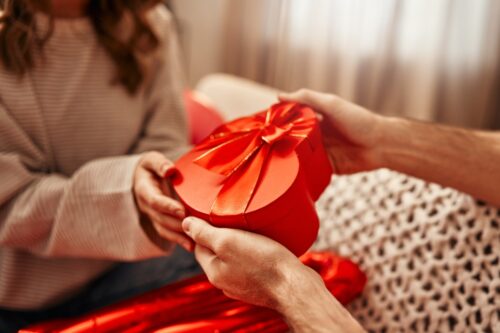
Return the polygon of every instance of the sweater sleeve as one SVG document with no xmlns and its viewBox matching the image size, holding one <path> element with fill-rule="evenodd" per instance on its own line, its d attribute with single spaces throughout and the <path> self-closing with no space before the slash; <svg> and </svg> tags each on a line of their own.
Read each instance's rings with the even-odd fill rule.
<svg viewBox="0 0 500 333">
<path fill-rule="evenodd" d="M 41 256 L 58 257 L 77 257 L 122 260 L 132 260 L 162 255 L 166 253 L 155 245 L 146 235 L 141 227 L 131 188 L 133 174 L 140 155 L 135 155 L 94 160 L 85 164 L 70 177 L 53 173 L 44 173 L 44 154 L 0 104 L 0 185 L 0 246 L 25 250 Z"/>
</svg>

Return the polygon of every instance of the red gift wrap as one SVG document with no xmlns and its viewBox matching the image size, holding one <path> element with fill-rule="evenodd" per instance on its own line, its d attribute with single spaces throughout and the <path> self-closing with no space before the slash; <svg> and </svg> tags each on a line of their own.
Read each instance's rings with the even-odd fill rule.
<svg viewBox="0 0 500 333">
<path fill-rule="evenodd" d="M 333 170 L 323 145 L 317 116 L 311 108 L 295 103 L 280 103 L 252 116 L 238 119 L 219 127 L 207 138 L 179 160 L 176 165 L 179 172 L 173 180 L 173 186 L 180 199 L 186 207 L 188 214 L 207 220 L 215 226 L 241 229 L 259 233 L 280 242 L 298 256 L 307 251 L 317 237 L 319 223 L 314 204 L 330 181 Z"/>
<path fill-rule="evenodd" d="M 205 275 L 201 275 L 162 288 L 99 310 L 79 318 L 51 321 L 39 324 L 20 330 L 20 333 L 142 333 L 150 332 L 161 333 L 212 333 L 216 332 L 265 333 L 284 333 L 290 330 L 279 314 L 272 310 L 247 304 L 227 297 L 209 283 Z M 307 253 L 300 259 L 307 265 L 319 273 L 329 291 L 344 305 L 351 301 L 361 293 L 366 283 L 366 277 L 355 264 L 347 259 L 325 252 L 320 253 Z"/>
</svg>

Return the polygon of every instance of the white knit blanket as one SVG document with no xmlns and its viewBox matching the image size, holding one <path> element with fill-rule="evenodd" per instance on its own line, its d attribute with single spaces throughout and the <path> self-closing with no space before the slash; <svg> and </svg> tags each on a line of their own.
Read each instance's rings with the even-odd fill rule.
<svg viewBox="0 0 500 333">
<path fill-rule="evenodd" d="M 348 307 L 351 312 L 369 332 L 500 332 L 500 210 L 477 202 L 469 196 L 456 191 L 387 170 L 379 170 L 374 172 L 334 177 L 331 184 L 317 203 L 317 207 L 322 223 L 315 249 L 327 249 L 348 257 L 357 262 L 368 276 L 368 283 L 362 295 Z"/>
</svg>

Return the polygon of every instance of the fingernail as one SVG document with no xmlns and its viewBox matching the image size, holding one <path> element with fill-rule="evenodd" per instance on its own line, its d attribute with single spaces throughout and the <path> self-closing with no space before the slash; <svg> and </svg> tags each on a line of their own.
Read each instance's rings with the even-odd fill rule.
<svg viewBox="0 0 500 333">
<path fill-rule="evenodd" d="M 189 218 L 187 218 L 183 220 L 182 224 L 183 230 L 187 233 L 189 233 L 190 229 L 190 227 L 192 220 Z"/>
</svg>

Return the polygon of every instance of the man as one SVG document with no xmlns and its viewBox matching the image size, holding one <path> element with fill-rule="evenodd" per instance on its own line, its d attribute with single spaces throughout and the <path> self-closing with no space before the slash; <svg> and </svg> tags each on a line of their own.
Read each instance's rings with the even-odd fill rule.
<svg viewBox="0 0 500 333">
<path fill-rule="evenodd" d="M 302 90 L 294 93 L 281 95 L 280 99 L 308 104 L 322 116 L 322 127 L 325 143 L 335 170 L 335 174 L 347 174 L 383 168 L 387 168 L 461 191 L 500 207 L 500 192 L 496 189 L 500 181 L 500 173 L 496 172 L 500 162 L 500 133 L 462 129 L 397 118 L 384 117 L 335 96 L 306 90 Z M 183 229 L 196 242 L 195 255 L 212 283 L 230 297 L 272 308 L 282 313 L 294 331 L 301 332 L 363 332 L 362 328 L 330 294 L 316 273 L 300 263 L 297 258 L 281 245 L 262 236 L 239 230 L 216 228 L 199 219 L 189 218 L 183 221 Z"/>
</svg>

